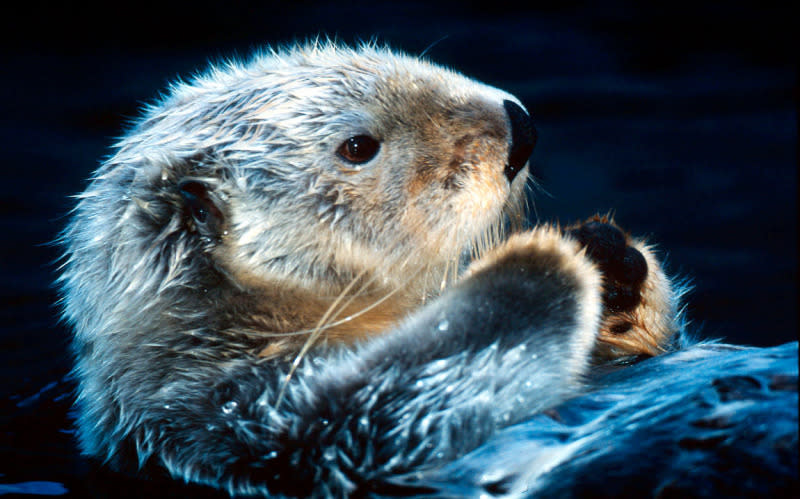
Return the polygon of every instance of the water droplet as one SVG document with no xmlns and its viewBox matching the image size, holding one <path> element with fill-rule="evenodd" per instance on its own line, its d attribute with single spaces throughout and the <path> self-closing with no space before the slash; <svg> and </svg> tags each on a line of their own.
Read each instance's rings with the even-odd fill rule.
<svg viewBox="0 0 800 499">
<path fill-rule="evenodd" d="M 323 453 L 323 458 L 328 461 L 333 461 L 336 457 L 336 453 L 335 448 L 331 447 L 328 447 Z"/>
<path fill-rule="evenodd" d="M 367 417 L 365 416 L 361 416 L 363 417 L 359 418 L 359 426 L 363 429 L 368 429 L 369 427 L 369 421 Z"/>
<path fill-rule="evenodd" d="M 446 319 L 445 319 L 438 323 L 437 329 L 440 331 L 446 331 L 449 327 L 449 321 Z"/>
<path fill-rule="evenodd" d="M 275 459 L 278 455 L 278 451 L 275 450 L 268 453 L 263 457 L 266 459 Z"/>
<path fill-rule="evenodd" d="M 329 421 L 327 419 L 323 419 L 320 421 L 323 426 L 327 426 L 329 425 Z"/>
<path fill-rule="evenodd" d="M 506 422 L 510 421 L 511 417 L 509 413 L 504 413 L 502 419 L 503 417 L 503 421 Z"/>
<path fill-rule="evenodd" d="M 434 371 L 439 371 L 444 369 L 448 367 L 449 362 L 445 359 L 440 359 L 430 364 L 430 369 Z"/>
<path fill-rule="evenodd" d="M 164 409 L 170 409 L 170 404 L 164 404 Z"/>
<path fill-rule="evenodd" d="M 239 404 L 235 401 L 228 401 L 222 406 L 222 410 L 224 414 L 229 415 L 233 413 L 237 408 Z"/>
</svg>

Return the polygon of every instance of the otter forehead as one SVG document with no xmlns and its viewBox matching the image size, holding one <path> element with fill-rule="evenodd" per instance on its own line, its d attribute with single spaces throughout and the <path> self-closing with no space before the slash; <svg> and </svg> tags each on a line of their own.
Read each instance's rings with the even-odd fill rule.
<svg viewBox="0 0 800 499">
<path fill-rule="evenodd" d="M 202 87 L 227 92 L 240 85 L 245 92 L 252 93 L 260 84 L 272 101 L 279 98 L 288 103 L 302 101 L 302 113 L 310 113 L 308 104 L 317 101 L 322 109 L 334 105 L 339 109 L 342 104 L 341 99 L 364 99 L 380 95 L 387 101 L 391 98 L 401 99 L 423 95 L 438 98 L 442 104 L 461 104 L 477 97 L 499 105 L 506 99 L 522 105 L 514 96 L 496 88 L 475 81 L 456 72 L 421 59 L 383 48 L 367 46 L 356 49 L 331 45 L 311 45 L 255 57 L 249 64 L 231 68 L 228 79 L 219 79 L 218 74 L 212 71 L 200 82 Z"/>
<path fill-rule="evenodd" d="M 158 144 L 182 149 L 212 147 L 223 149 L 228 145 L 255 147 L 256 140 L 272 147 L 283 144 L 296 145 L 302 141 L 318 141 L 320 137 L 335 137 L 354 128 L 370 125 L 386 129 L 392 120 L 401 121 L 407 110 L 424 108 L 428 114 L 441 114 L 465 106 L 497 108 L 507 101 L 523 106 L 513 95 L 470 79 L 458 73 L 431 63 L 383 48 L 367 46 L 356 49 L 338 47 L 331 44 L 300 47 L 258 55 L 245 64 L 235 62 L 211 69 L 191 82 L 174 86 L 169 97 L 149 110 L 132 138 L 148 147 Z M 194 131 L 191 137 L 174 133 L 188 128 Z M 183 143 L 187 140 L 193 140 L 194 144 Z"/>
</svg>

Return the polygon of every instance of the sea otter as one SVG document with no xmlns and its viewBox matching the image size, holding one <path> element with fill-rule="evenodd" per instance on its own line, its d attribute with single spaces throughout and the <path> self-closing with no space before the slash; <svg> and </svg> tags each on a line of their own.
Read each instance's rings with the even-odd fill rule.
<svg viewBox="0 0 800 499">
<path fill-rule="evenodd" d="M 83 452 L 121 470 L 163 469 L 178 479 L 217 487 L 232 494 L 343 495 L 369 489 L 392 475 L 431 467 L 465 454 L 502 428 L 580 393 L 589 364 L 670 351 L 680 330 L 676 291 L 649 247 L 623 232 L 608 218 L 596 216 L 570 227 L 542 226 L 526 229 L 523 219 L 528 163 L 537 137 L 531 116 L 515 96 L 420 59 L 370 44 L 351 49 L 331 43 L 314 43 L 256 54 L 249 62 L 213 67 L 189 83 L 177 84 L 163 100 L 148 107 L 92 178 L 62 236 L 66 255 L 60 280 L 65 318 L 74 330 L 79 438 Z"/>
</svg>

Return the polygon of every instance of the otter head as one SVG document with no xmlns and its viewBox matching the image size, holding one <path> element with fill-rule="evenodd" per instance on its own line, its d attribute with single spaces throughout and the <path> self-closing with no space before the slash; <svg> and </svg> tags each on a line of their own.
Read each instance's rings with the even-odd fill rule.
<svg viewBox="0 0 800 499">
<path fill-rule="evenodd" d="M 461 255 L 482 245 L 502 227 L 504 215 L 520 210 L 535 133 L 530 117 L 513 96 L 422 60 L 371 46 L 351 50 L 327 43 L 256 56 L 250 63 L 212 69 L 192 82 L 175 86 L 167 98 L 152 107 L 118 145 L 118 151 L 102 167 L 78 207 L 79 212 L 65 237 L 70 260 L 64 280 L 85 290 L 66 307 L 91 308 L 101 314 L 106 296 L 124 297 L 128 308 L 147 309 L 150 318 L 160 306 L 170 318 L 201 317 L 198 308 L 213 308 L 236 293 L 237 305 L 226 305 L 228 318 L 243 316 L 250 300 L 275 303 L 281 293 L 295 292 L 295 296 L 336 296 L 357 279 L 385 290 L 406 287 L 418 296 L 427 294 Z M 265 328 L 291 329 L 294 311 L 286 309 L 278 319 L 268 310 Z M 73 314 L 87 321 L 85 310 Z M 90 298 L 90 290 L 102 290 Z"/>
<path fill-rule="evenodd" d="M 174 126 L 191 131 L 197 143 L 187 151 L 208 151 L 207 160 L 179 181 L 179 189 L 197 225 L 211 229 L 221 242 L 214 249 L 217 258 L 234 274 L 248 280 L 282 280 L 303 286 L 339 286 L 361 272 L 398 283 L 416 272 L 448 263 L 500 225 L 504 212 L 518 206 L 527 174 L 526 164 L 536 137 L 529 117 L 513 96 L 415 58 L 373 48 L 351 50 L 327 46 L 296 50 L 263 58 L 183 88 L 157 113 L 182 122 Z M 165 128 L 167 117 L 152 125 Z M 204 183 L 205 176 L 216 177 Z"/>
</svg>

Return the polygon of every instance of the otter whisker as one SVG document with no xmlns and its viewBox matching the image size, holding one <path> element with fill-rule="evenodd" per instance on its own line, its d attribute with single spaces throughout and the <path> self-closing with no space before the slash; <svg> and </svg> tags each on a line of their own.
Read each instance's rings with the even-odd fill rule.
<svg viewBox="0 0 800 499">
<path fill-rule="evenodd" d="M 364 268 L 342 291 L 323 315 L 314 330 L 297 355 L 291 365 L 289 371 L 286 375 L 278 395 L 276 402 L 276 408 L 279 407 L 289 383 L 294 373 L 305 355 L 310 349 L 321 333 L 321 326 L 326 322 L 328 318 L 333 312 L 341 301 L 346 297 L 348 293 L 364 275 L 368 271 Z"/>
<path fill-rule="evenodd" d="M 440 292 L 442 292 L 446 289 L 448 282 L 448 273 L 450 268 L 450 264 L 448 263 L 449 264 L 445 265 L 443 274 L 439 288 L 440 288 Z"/>
<path fill-rule="evenodd" d="M 260 336 L 273 337 L 286 337 L 306 335 L 318 331 L 328 330 L 351 321 L 379 306 L 398 292 L 402 290 L 402 285 L 393 289 L 380 298 L 369 305 L 356 312 L 352 313 L 345 318 L 322 325 L 317 327 L 289 332 L 259 333 Z M 342 305 L 339 312 L 331 316 L 335 317 L 351 303 L 351 300 Z M 356 297 L 357 293 L 350 296 Z M 413 279 L 412 276 L 409 281 Z"/>
<path fill-rule="evenodd" d="M 321 330 L 326 330 L 348 322 L 364 314 L 377 307 L 402 289 L 402 287 L 396 287 L 379 299 L 368 306 L 363 308 L 357 312 L 351 314 L 345 318 L 334 322 L 331 322 L 319 328 Z M 317 329 L 310 329 L 303 332 L 308 333 L 312 333 Z M 342 306 L 340 311 L 347 307 L 346 306 Z"/>
<path fill-rule="evenodd" d="M 352 279 L 350 283 L 342 290 L 334 301 L 327 309 L 294 359 L 288 373 L 287 373 L 276 401 L 276 408 L 279 407 L 289 382 L 305 356 L 323 333 L 337 325 L 345 323 L 357 317 L 378 306 L 403 288 L 417 276 L 421 269 L 415 272 L 403 283 L 399 286 L 395 286 L 391 291 L 372 304 L 340 321 L 328 322 L 335 319 L 369 286 L 374 282 L 377 276 L 375 275 L 364 281 L 355 293 L 350 293 L 351 289 L 363 278 L 367 271 L 364 269 Z M 407 265 L 412 257 L 408 256 L 399 264 L 403 267 Z"/>
</svg>

